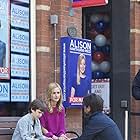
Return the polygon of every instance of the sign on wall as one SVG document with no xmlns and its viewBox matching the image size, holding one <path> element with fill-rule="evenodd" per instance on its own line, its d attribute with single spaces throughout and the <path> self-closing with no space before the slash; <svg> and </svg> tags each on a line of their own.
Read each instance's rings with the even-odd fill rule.
<svg viewBox="0 0 140 140">
<path fill-rule="evenodd" d="M 22 31 L 20 30 L 11 29 L 11 51 L 14 52 L 22 53 L 29 54 L 29 32 Z"/>
<path fill-rule="evenodd" d="M 10 101 L 10 84 L 5 82 L 1 83 L 3 82 L 0 82 L 0 101 Z"/>
<path fill-rule="evenodd" d="M 87 95 L 91 88 L 91 44 L 90 40 L 81 39 L 77 38 L 63 37 L 61 38 L 61 42 L 60 57 L 61 55 L 60 62 L 60 75 L 61 85 L 63 93 L 64 105 L 66 107 L 79 107 L 82 105 L 83 97 L 83 96 Z"/>
<path fill-rule="evenodd" d="M 92 79 L 91 89 L 91 93 L 93 93 L 101 96 L 104 101 L 104 105 L 103 109 L 105 113 L 109 114 L 110 112 L 110 79 L 94 79 L 93 81 Z"/>
<path fill-rule="evenodd" d="M 17 79 L 19 80 L 15 79 L 11 79 L 11 101 L 14 102 L 28 102 L 29 100 L 29 80 L 21 80 Z"/>
<path fill-rule="evenodd" d="M 11 55 L 11 76 L 20 77 L 24 77 L 29 78 L 29 56 L 24 55 L 12 54 Z"/>
<path fill-rule="evenodd" d="M 21 27 L 19 28 L 29 29 L 29 8 L 26 7 L 13 4 L 11 4 L 11 25 L 15 27 Z"/>
</svg>

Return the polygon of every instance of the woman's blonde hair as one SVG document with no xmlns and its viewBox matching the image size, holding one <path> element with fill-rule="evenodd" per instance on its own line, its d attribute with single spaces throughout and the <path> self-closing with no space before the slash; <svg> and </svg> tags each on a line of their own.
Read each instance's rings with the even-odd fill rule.
<svg viewBox="0 0 140 140">
<path fill-rule="evenodd" d="M 84 54 L 80 54 L 78 57 L 77 68 L 77 85 L 80 85 L 80 66 L 81 62 L 83 59 L 86 60 L 86 58 Z"/>
<path fill-rule="evenodd" d="M 51 113 L 53 112 L 53 107 L 51 105 L 51 94 L 52 94 L 54 89 L 57 88 L 59 88 L 60 92 L 60 97 L 59 101 L 58 101 L 56 106 L 57 106 L 59 112 L 61 112 L 63 107 L 62 101 L 63 101 L 62 89 L 61 88 L 59 84 L 54 82 L 55 83 L 50 83 L 48 87 L 47 96 L 46 94 L 47 98 L 47 101 L 46 102 L 48 111 Z"/>
</svg>

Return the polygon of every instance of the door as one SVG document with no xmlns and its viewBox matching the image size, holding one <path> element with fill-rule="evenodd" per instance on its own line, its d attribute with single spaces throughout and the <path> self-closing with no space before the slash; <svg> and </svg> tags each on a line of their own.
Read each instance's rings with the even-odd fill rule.
<svg viewBox="0 0 140 140">
<path fill-rule="evenodd" d="M 130 55 L 129 28 L 129 0 L 124 1 L 118 0 L 112 0 L 109 4 L 105 6 L 93 7 L 83 8 L 83 38 L 90 39 L 92 42 L 92 74 L 93 84 L 92 88 L 94 93 L 101 94 L 105 102 L 104 109 L 105 113 L 107 114 L 116 122 L 120 129 L 125 140 L 130 139 L 130 135 L 129 130 L 130 126 L 127 124 L 129 124 L 130 96 Z M 107 95 L 103 95 L 104 92 Z"/>
</svg>

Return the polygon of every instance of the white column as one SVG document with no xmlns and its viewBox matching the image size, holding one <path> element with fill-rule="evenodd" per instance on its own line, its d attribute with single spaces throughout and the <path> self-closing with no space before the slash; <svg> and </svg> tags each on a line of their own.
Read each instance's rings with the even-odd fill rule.
<svg viewBox="0 0 140 140">
<path fill-rule="evenodd" d="M 36 0 L 30 0 L 30 15 L 31 13 L 30 17 L 31 33 L 31 55 L 30 53 L 31 57 L 31 101 L 35 99 L 36 97 Z"/>
</svg>

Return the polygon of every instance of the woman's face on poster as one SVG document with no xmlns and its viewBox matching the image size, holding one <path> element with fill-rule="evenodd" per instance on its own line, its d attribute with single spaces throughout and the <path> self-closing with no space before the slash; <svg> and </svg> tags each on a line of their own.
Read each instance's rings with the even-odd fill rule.
<svg viewBox="0 0 140 140">
<path fill-rule="evenodd" d="M 80 63 L 80 73 L 83 74 L 85 73 L 85 69 L 86 65 L 85 59 L 82 59 Z"/>
</svg>

